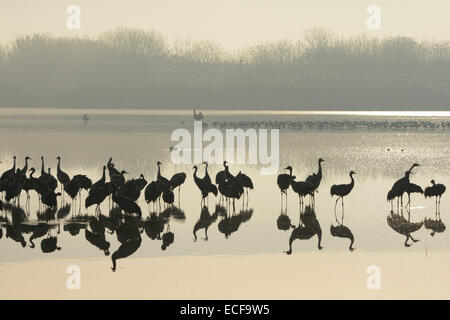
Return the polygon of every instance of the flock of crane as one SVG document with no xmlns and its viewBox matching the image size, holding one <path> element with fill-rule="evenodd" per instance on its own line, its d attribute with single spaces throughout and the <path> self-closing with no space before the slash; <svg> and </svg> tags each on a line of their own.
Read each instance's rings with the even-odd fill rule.
<svg viewBox="0 0 450 320">
<path fill-rule="evenodd" d="M 45 170 L 44 158 L 42 156 L 40 177 L 34 177 L 35 168 L 28 169 L 30 157 L 25 157 L 24 168 L 16 168 L 16 156 L 12 167 L 0 176 L 0 193 L 10 208 L 15 205 L 20 208 L 20 194 L 26 192 L 26 206 L 30 204 L 30 192 L 35 191 L 39 197 L 39 206 L 43 205 L 50 209 L 55 209 L 58 205 L 57 197 L 61 197 L 61 208 L 68 208 L 67 212 L 75 207 L 79 198 L 81 208 L 81 193 L 86 190 L 85 209 L 95 205 L 96 216 L 88 219 L 91 231 L 86 230 L 85 236 L 87 241 L 104 251 L 105 255 L 109 255 L 110 244 L 105 237 L 105 226 L 116 231 L 120 246 L 112 255 L 113 271 L 116 270 L 116 260 L 131 256 L 141 245 L 140 229 L 144 229 L 150 238 L 162 240 L 161 250 L 165 250 L 175 239 L 167 224 L 167 230 L 161 237 L 166 221 L 153 213 L 145 221 L 141 219 L 142 213 L 137 203 L 143 190 L 146 203 L 156 208 L 162 199 L 168 210 L 174 210 L 173 204 L 175 199 L 174 190 L 178 189 L 178 201 L 180 197 L 180 190 L 187 177 L 185 172 L 176 173 L 169 180 L 161 174 L 161 162 L 157 162 L 158 171 L 155 180 L 148 184 L 142 173 L 138 179 L 125 179 L 126 171 L 117 169 L 111 158 L 104 167 L 101 178 L 94 183 L 86 175 L 78 174 L 71 177 L 61 169 L 61 158 L 57 156 L 57 170 L 55 178 L 49 169 Z M 322 230 L 315 214 L 315 194 L 322 180 L 322 168 L 323 158 L 318 158 L 318 171 L 307 176 L 304 181 L 297 181 L 291 165 L 285 168 L 289 173 L 278 174 L 277 183 L 280 190 L 282 213 L 277 220 L 277 228 L 285 231 L 292 229 L 287 254 L 292 254 L 292 243 L 297 239 L 309 239 L 317 234 L 318 249 L 322 249 Z M 232 175 L 229 165 L 225 160 L 223 169 L 216 174 L 214 183 L 208 172 L 208 162 L 202 162 L 205 167 L 203 178 L 198 176 L 198 166 L 193 167 L 193 179 L 201 194 L 202 214 L 193 229 L 195 242 L 197 230 L 204 229 L 206 241 L 208 227 L 216 220 L 220 210 L 227 212 L 231 204 L 235 213 L 235 201 L 241 198 L 248 203 L 248 191 L 254 188 L 251 178 L 242 172 Z M 420 165 L 415 163 L 405 173 L 404 177 L 396 181 L 387 194 L 387 199 L 393 204 L 397 199 L 397 207 L 401 204 L 403 209 L 403 194 L 408 194 L 407 209 L 411 204 L 410 194 L 419 193 L 436 198 L 436 213 L 440 205 L 440 200 L 446 189 L 443 184 L 437 184 L 432 180 L 432 184 L 423 191 L 421 187 L 411 182 L 410 177 L 412 170 Z M 337 196 L 334 209 L 337 226 L 330 225 L 331 236 L 350 239 L 349 251 L 353 251 L 354 236 L 350 229 L 343 224 L 344 197 L 351 193 L 355 184 L 354 171 L 349 171 L 350 183 L 333 185 L 330 190 L 331 196 Z M 32 232 L 30 239 L 30 247 L 34 247 L 33 240 L 46 234 L 49 236 L 41 241 L 42 252 L 52 252 L 60 249 L 57 243 L 57 237 L 50 236 L 50 231 L 54 226 L 47 223 L 40 223 L 35 226 L 24 224 L 12 225 L 6 224 L 7 236 L 25 246 L 25 241 L 21 232 Z M 387 220 L 389 225 L 397 232 L 406 236 L 405 246 L 409 246 L 408 240 L 417 241 L 410 234 L 418 230 L 423 223 L 413 223 L 391 212 Z M 287 205 L 287 198 L 289 187 L 298 195 L 300 207 L 300 221 L 298 226 L 293 226 L 289 217 L 283 213 L 284 197 Z M 238 214 L 222 220 L 219 224 L 219 230 L 227 237 L 238 228 L 240 224 L 251 216 L 253 210 L 243 210 Z M 100 213 L 100 205 L 109 198 L 109 208 L 112 200 L 114 212 L 125 212 L 125 217 L 129 217 L 129 223 L 118 224 Z M 445 225 L 440 220 L 424 219 L 425 226 L 433 231 L 432 235 L 445 229 Z M 209 214 L 206 202 L 210 194 L 222 197 L 213 215 Z M 81 230 L 76 219 L 64 226 L 73 236 Z M 340 199 L 342 206 L 342 220 L 338 221 L 335 210 Z M 65 194 L 72 200 L 72 205 L 63 206 Z M 137 224 L 131 222 L 135 214 L 139 217 Z M 305 205 L 305 200 L 309 196 L 309 204 Z M 4 204 L 0 199 L 0 211 Z M 227 209 L 222 201 L 226 202 Z M 107 170 L 109 177 L 107 181 Z"/>
<path fill-rule="evenodd" d="M 403 195 L 406 193 L 408 197 L 408 201 L 406 205 L 410 207 L 410 197 L 412 193 L 417 193 L 424 194 L 425 197 L 435 197 L 437 210 L 439 208 L 441 197 L 447 188 L 442 184 L 436 184 L 435 180 L 431 180 L 431 186 L 425 188 L 425 192 L 419 185 L 410 182 L 410 174 L 414 168 L 421 165 L 414 163 L 409 170 L 406 171 L 404 176 L 395 182 L 387 194 L 387 200 L 391 202 L 392 208 L 394 200 L 397 200 L 397 208 L 401 202 L 403 208 Z M 314 200 L 314 195 L 319 186 L 322 179 L 322 168 L 321 163 L 325 161 L 319 157 L 318 164 L 318 172 L 310 175 L 303 181 L 295 181 L 296 177 L 291 174 L 293 170 L 291 166 L 284 168 L 290 172 L 289 174 L 280 174 L 276 180 L 281 192 L 281 198 L 285 194 L 287 199 L 287 190 L 291 187 L 294 192 L 298 194 L 302 206 L 304 197 L 309 196 Z M 350 183 L 346 184 L 333 185 L 330 190 L 331 196 L 337 195 L 335 206 L 335 210 L 340 198 L 343 207 L 344 205 L 343 198 L 351 192 L 354 186 L 354 171 L 349 171 Z"/>
<path fill-rule="evenodd" d="M 68 174 L 61 169 L 61 157 L 57 157 L 57 168 L 56 179 L 51 173 L 50 167 L 45 171 L 44 157 L 41 157 L 41 170 L 39 178 L 33 177 L 36 172 L 35 168 L 28 169 L 31 158 L 25 156 L 25 163 L 22 169 L 16 167 L 16 155 L 13 159 L 13 167 L 2 174 L 0 178 L 0 194 L 4 193 L 4 198 L 7 202 L 14 201 L 19 205 L 21 192 L 25 192 L 28 206 L 30 199 L 30 192 L 35 191 L 39 197 L 39 203 L 53 209 L 57 206 L 57 197 L 66 194 L 75 202 L 79 197 L 81 207 L 81 194 L 84 189 L 88 194 L 85 200 L 85 209 L 96 204 L 96 214 L 100 209 L 100 205 L 108 198 L 127 214 L 136 214 L 141 218 L 142 212 L 137 202 L 143 189 L 146 203 L 160 204 L 161 198 L 166 205 L 173 205 L 175 198 L 173 190 L 178 189 L 178 198 L 180 198 L 180 190 L 185 181 L 187 176 L 184 172 L 176 173 L 169 180 L 161 174 L 161 161 L 157 162 L 157 179 L 148 184 L 142 173 L 138 179 L 125 180 L 126 171 L 117 169 L 111 158 L 103 168 L 102 177 L 94 183 L 86 175 L 78 174 L 71 178 Z M 208 172 L 208 162 L 201 163 L 205 166 L 205 172 L 203 177 L 197 177 L 198 166 L 194 166 L 193 179 L 201 194 L 201 205 L 205 205 L 209 194 L 220 197 L 235 209 L 235 201 L 242 197 L 248 201 L 248 190 L 254 188 L 251 178 L 240 171 L 236 176 L 231 173 L 228 163 L 223 161 L 224 170 L 217 172 L 214 184 Z M 303 181 L 296 181 L 291 165 L 284 169 L 290 172 L 278 175 L 277 184 L 281 193 L 281 204 L 283 208 L 283 194 L 287 204 L 287 192 L 290 187 L 299 197 L 300 206 L 303 207 L 305 197 L 310 197 L 310 206 L 314 206 L 315 194 L 322 180 L 322 168 L 323 158 L 318 158 L 318 171 L 310 175 Z M 410 182 L 410 175 L 413 169 L 421 165 L 414 163 L 401 179 L 397 180 L 387 194 L 387 199 L 393 205 L 394 200 L 403 207 L 403 195 L 407 193 L 408 199 L 406 207 L 410 206 L 412 193 L 417 193 L 436 198 L 436 209 L 440 204 L 440 199 L 447 188 L 442 184 L 437 184 L 431 179 L 432 185 L 423 190 L 419 185 Z M 355 184 L 354 171 L 349 171 L 350 183 L 346 184 L 333 185 L 330 190 L 331 196 L 337 196 L 334 208 L 335 212 L 339 199 L 344 209 L 344 199 L 352 190 Z M 106 181 L 106 169 L 109 174 L 109 182 Z M 0 199 L 0 210 L 3 205 Z M 57 191 L 59 181 L 60 191 Z"/>
<path fill-rule="evenodd" d="M 42 204 L 48 208 L 57 208 L 57 197 L 61 197 L 63 202 L 65 194 L 69 196 L 72 201 L 72 208 L 79 198 L 81 208 L 81 194 L 84 189 L 88 194 L 85 200 L 85 209 L 96 205 L 95 212 L 99 213 L 101 204 L 107 199 L 115 204 L 126 214 L 135 214 L 141 217 L 143 212 L 137 203 L 143 190 L 146 202 L 155 206 L 162 201 L 167 205 L 172 205 L 175 199 L 174 190 L 178 189 L 178 198 L 180 198 L 180 190 L 185 181 L 187 176 L 184 172 L 176 173 L 169 180 L 161 174 L 161 161 L 157 162 L 158 169 L 156 179 L 148 184 L 143 174 L 137 179 L 125 180 L 126 171 L 117 169 L 111 158 L 103 168 L 102 177 L 94 183 L 90 178 L 83 174 L 78 174 L 71 177 L 61 169 L 61 157 L 57 157 L 57 167 L 56 178 L 52 175 L 50 167 L 46 172 L 45 168 L 44 157 L 41 157 L 41 171 L 39 177 L 33 177 L 37 170 L 33 168 L 28 169 L 30 157 L 25 157 L 25 164 L 23 168 L 17 168 L 16 157 L 14 155 L 12 168 L 4 172 L 0 178 L 0 191 L 5 201 L 20 204 L 20 197 L 22 192 L 26 192 L 26 205 L 29 206 L 31 191 L 35 191 L 39 198 L 39 208 Z M 210 193 L 217 197 L 219 191 L 222 197 L 235 207 L 235 200 L 245 196 L 245 189 L 253 189 L 252 180 L 246 175 L 240 172 L 235 177 L 230 173 L 226 162 L 224 162 L 225 169 L 216 175 L 215 184 L 213 184 L 208 172 L 208 162 L 203 162 L 206 166 L 205 175 L 201 178 L 197 176 L 197 166 L 194 166 L 193 178 L 202 195 L 202 205 Z M 106 181 L 106 169 L 109 174 L 109 181 Z M 0 199 L 0 211 L 3 206 Z M 57 189 L 59 181 L 60 190 Z"/>
</svg>

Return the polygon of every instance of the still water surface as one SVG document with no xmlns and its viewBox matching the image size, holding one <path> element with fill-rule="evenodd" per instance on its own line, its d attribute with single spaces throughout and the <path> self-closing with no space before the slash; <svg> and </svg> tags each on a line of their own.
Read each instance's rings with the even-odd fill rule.
<svg viewBox="0 0 450 320">
<path fill-rule="evenodd" d="M 149 182 L 156 179 L 158 160 L 162 162 L 162 174 L 169 178 L 178 171 L 189 175 L 181 190 L 181 200 L 175 191 L 176 203 L 184 213 L 165 219 L 164 234 L 169 228 L 174 234 L 174 242 L 165 250 L 161 250 L 162 240 L 149 238 L 145 231 L 141 233 L 142 243 L 132 257 L 217 254 L 247 254 L 281 252 L 288 249 L 288 241 L 292 230 L 284 231 L 277 228 L 277 220 L 281 212 L 280 195 L 275 176 L 261 176 L 258 165 L 230 165 L 230 171 L 234 174 L 243 171 L 252 178 L 255 188 L 249 194 L 248 207 L 238 200 L 236 207 L 236 230 L 227 236 L 219 230 L 219 224 L 225 217 L 219 214 L 209 227 L 207 242 L 203 228 L 197 231 L 198 240 L 194 241 L 193 229 L 201 214 L 200 193 L 192 178 L 192 165 L 172 165 L 168 147 L 175 143 L 169 140 L 172 130 L 178 128 L 192 128 L 192 114 L 185 111 L 153 112 L 122 110 L 111 112 L 107 110 L 21 110 L 0 109 L 0 169 L 0 173 L 12 167 L 12 155 L 18 155 L 18 167 L 23 167 L 23 158 L 28 155 L 32 158 L 31 165 L 40 171 L 40 156 L 45 156 L 46 164 L 56 176 L 56 156 L 62 156 L 62 169 L 72 176 L 80 173 L 88 175 L 94 183 L 100 178 L 103 166 L 111 156 L 116 166 L 129 172 L 129 178 L 138 178 L 141 172 Z M 339 130 L 321 130 L 313 127 L 301 130 L 280 130 L 280 170 L 290 164 L 294 169 L 294 175 L 303 180 L 310 174 L 317 171 L 317 158 L 323 157 L 323 178 L 316 197 L 315 212 L 323 232 L 322 251 L 348 250 L 349 240 L 330 236 L 330 225 L 336 225 L 333 209 L 334 203 L 329 191 L 332 184 L 349 183 L 349 170 L 356 171 L 354 190 L 345 199 L 345 224 L 355 236 L 356 255 L 358 251 L 448 249 L 450 237 L 446 231 L 431 236 L 431 231 L 423 226 L 412 235 L 420 241 L 408 248 L 404 246 L 405 236 L 394 231 L 386 222 L 391 208 L 386 200 L 386 193 L 395 181 L 416 161 L 422 165 L 414 170 L 411 181 L 425 188 L 433 179 L 450 187 L 450 129 L 438 126 L 432 129 L 422 127 L 415 129 L 399 127 L 395 130 L 383 130 L 374 125 L 375 129 Z M 38 196 L 32 191 L 30 210 L 22 217 L 7 210 L 2 211 L 3 236 L 0 240 L 1 262 L 37 259 L 109 257 L 86 239 L 86 230 L 91 231 L 89 224 L 82 220 L 80 233 L 72 236 L 67 230 L 67 222 L 79 215 L 95 216 L 93 206 L 89 210 L 73 208 L 64 218 L 38 221 Z M 387 121 L 422 121 L 439 124 L 450 120 L 450 115 L 443 113 L 436 114 L 318 113 L 266 112 L 260 114 L 253 112 L 205 112 L 205 123 L 251 121 L 312 121 L 331 122 L 366 121 L 372 123 Z M 35 248 L 30 247 L 31 228 L 26 226 L 44 222 L 52 225 L 51 235 L 56 236 L 61 250 L 48 253 L 41 252 L 40 243 L 47 235 L 34 239 Z M 426 217 L 435 219 L 435 202 L 414 193 L 410 212 L 411 222 L 422 222 Z M 289 189 L 287 213 L 293 225 L 299 223 L 299 198 Z M 293 245 L 293 252 L 317 250 L 317 237 L 307 240 L 296 240 Z M 116 233 L 110 234 L 107 229 L 105 236 L 111 254 L 120 246 Z M 441 202 L 441 217 L 444 224 L 448 221 L 449 196 L 445 193 Z M 6 236 L 8 225 L 15 226 L 9 231 L 21 233 L 26 242 L 26 246 Z M 139 201 L 145 221 L 150 213 L 142 194 Z M 213 216 L 219 199 L 209 198 L 209 213 Z M 211 165 L 209 171 L 212 178 L 223 166 Z M 109 217 L 108 204 L 106 200 L 100 208 L 104 216 Z M 81 118 L 86 112 L 91 119 L 85 125 Z M 143 230 L 144 223 L 135 221 L 139 230 Z M 20 204 L 26 206 L 24 192 Z M 203 177 L 203 166 L 198 175 Z M 86 196 L 84 191 L 82 198 L 82 204 Z"/>
</svg>

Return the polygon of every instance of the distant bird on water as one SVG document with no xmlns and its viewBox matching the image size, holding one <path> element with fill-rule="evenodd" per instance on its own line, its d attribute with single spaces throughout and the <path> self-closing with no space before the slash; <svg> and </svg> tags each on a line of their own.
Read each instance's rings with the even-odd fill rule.
<svg viewBox="0 0 450 320">
<path fill-rule="evenodd" d="M 89 124 L 90 119 L 88 115 L 86 114 L 84 114 L 82 118 L 84 126 L 87 126 L 88 122 Z"/>
<path fill-rule="evenodd" d="M 203 119 L 204 117 L 202 113 L 202 112 L 197 113 L 195 109 L 193 111 L 193 116 L 194 120 L 199 121 Z"/>
</svg>

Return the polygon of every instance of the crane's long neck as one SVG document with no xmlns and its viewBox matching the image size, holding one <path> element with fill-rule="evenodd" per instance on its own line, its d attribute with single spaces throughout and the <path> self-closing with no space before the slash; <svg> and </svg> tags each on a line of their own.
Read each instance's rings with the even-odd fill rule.
<svg viewBox="0 0 450 320">
<path fill-rule="evenodd" d="M 289 249 L 286 253 L 290 255 L 292 252 L 292 243 L 294 239 L 291 238 L 289 241 Z"/>
<path fill-rule="evenodd" d="M 405 173 L 405 177 L 404 177 L 407 183 L 408 182 L 409 184 L 410 180 L 410 173 L 412 172 L 408 171 Z"/>
<path fill-rule="evenodd" d="M 160 169 L 160 165 L 158 162 L 157 166 L 158 164 L 158 168 L 157 177 L 160 178 L 161 176 Z"/>
<path fill-rule="evenodd" d="M 16 157 L 14 157 L 13 162 L 14 162 L 13 165 L 13 170 L 15 173 L 16 169 Z"/>
<path fill-rule="evenodd" d="M 106 169 L 107 168 L 103 167 L 103 172 L 101 180 L 103 181 L 103 184 L 106 179 L 105 173 Z"/>
<path fill-rule="evenodd" d="M 24 173 L 26 173 L 28 169 L 28 158 L 25 158 L 25 165 L 23 169 Z"/>
<path fill-rule="evenodd" d="M 208 163 L 206 163 L 205 172 L 205 176 L 208 176 Z"/>
<path fill-rule="evenodd" d="M 33 177 L 33 175 L 35 171 L 33 168 L 31 171 L 30 169 L 30 179 L 34 178 Z"/>
<path fill-rule="evenodd" d="M 30 248 L 34 248 L 35 246 L 34 241 L 33 243 L 34 237 L 33 235 L 32 235 L 29 240 L 30 244 Z"/>
<path fill-rule="evenodd" d="M 349 237 L 351 241 L 349 246 L 349 250 L 352 251 L 353 250 L 353 246 L 352 248 L 354 242 L 354 238 L 352 235 Z"/>
<path fill-rule="evenodd" d="M 322 176 L 322 172 L 321 161 L 319 161 L 318 164 L 319 168 L 318 171 L 318 175 L 321 176 Z"/>
<path fill-rule="evenodd" d="M 41 161 L 42 164 L 41 169 L 41 174 L 45 174 L 45 172 L 44 159 L 42 156 Z"/>
<path fill-rule="evenodd" d="M 292 168 L 289 168 L 290 176 L 291 178 L 292 176 L 292 170 L 293 172 Z"/>
<path fill-rule="evenodd" d="M 57 170 L 60 171 L 60 158 L 58 158 Z"/>
<path fill-rule="evenodd" d="M 197 176 L 197 172 L 198 168 L 196 167 L 195 166 L 193 175 L 194 179 L 195 179 L 199 178 Z"/>
<path fill-rule="evenodd" d="M 354 181 L 353 174 L 350 174 L 351 181 L 349 185 L 352 187 L 354 186 Z"/>
</svg>

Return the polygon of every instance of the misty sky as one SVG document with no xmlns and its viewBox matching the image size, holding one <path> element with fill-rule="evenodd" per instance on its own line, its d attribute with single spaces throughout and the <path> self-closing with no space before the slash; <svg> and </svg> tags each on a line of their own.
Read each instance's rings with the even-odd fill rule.
<svg viewBox="0 0 450 320">
<path fill-rule="evenodd" d="M 412 36 L 418 38 L 450 39 L 450 0 L 444 0 L 313 0 L 113 0 L 13 0 L 0 0 L 0 43 L 5 44 L 18 34 L 42 32 L 58 35 L 85 35 L 94 36 L 101 32 L 121 26 L 160 30 L 170 41 L 182 37 L 197 40 L 213 40 L 228 50 L 268 40 L 300 38 L 306 28 L 325 27 L 339 34 L 348 35 L 363 33 L 376 36 L 393 35 Z M 72 4 L 80 5 L 82 12 L 82 24 L 80 32 L 66 29 L 67 7 Z M 373 4 L 380 5 L 382 12 L 382 25 L 379 31 L 368 30 L 366 26 L 367 7 Z"/>
</svg>

